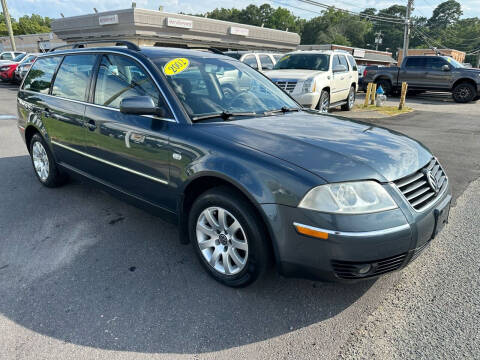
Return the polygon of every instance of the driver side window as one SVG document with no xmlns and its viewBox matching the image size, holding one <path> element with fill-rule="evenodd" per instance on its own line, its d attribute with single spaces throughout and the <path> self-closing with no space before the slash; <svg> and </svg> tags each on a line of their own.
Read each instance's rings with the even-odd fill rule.
<svg viewBox="0 0 480 360">
<path fill-rule="evenodd" d="M 138 63 L 124 56 L 108 54 L 102 56 L 102 58 L 98 72 L 95 89 L 94 103 L 100 105 L 119 109 L 121 100 L 127 97 L 138 96 L 148 96 L 152 98 L 157 106 L 161 107 L 167 111 L 166 117 L 172 117 L 162 96 L 155 84 L 149 76 Z"/>
</svg>

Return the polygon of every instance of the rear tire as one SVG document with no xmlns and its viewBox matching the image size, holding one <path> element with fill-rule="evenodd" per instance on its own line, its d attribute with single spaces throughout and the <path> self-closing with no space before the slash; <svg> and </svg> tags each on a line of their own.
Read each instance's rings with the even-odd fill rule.
<svg viewBox="0 0 480 360">
<path fill-rule="evenodd" d="M 269 240 L 263 225 L 256 215 L 254 207 L 240 194 L 228 187 L 224 186 L 209 190 L 197 198 L 193 204 L 189 214 L 188 229 L 190 240 L 201 263 L 206 270 L 214 279 L 223 284 L 232 287 L 243 287 L 249 285 L 264 274 L 270 262 L 270 255 Z"/>
<path fill-rule="evenodd" d="M 60 172 L 53 156 L 47 144 L 40 134 L 36 133 L 32 137 L 30 141 L 30 155 L 35 174 L 40 182 L 47 187 L 57 187 L 65 183 L 66 179 L 66 175 Z"/>
<path fill-rule="evenodd" d="M 330 95 L 328 91 L 324 90 L 322 90 L 319 101 L 317 105 L 317 110 L 322 113 L 327 113 L 329 112 L 330 104 Z"/>
<path fill-rule="evenodd" d="M 477 94 L 477 92 L 474 86 L 469 83 L 465 82 L 459 84 L 455 86 L 452 93 L 452 97 L 455 102 L 460 103 L 467 103 L 472 101 L 476 98 Z"/>
<path fill-rule="evenodd" d="M 353 85 L 350 89 L 347 99 L 346 98 L 347 103 L 341 106 L 341 110 L 345 111 L 349 111 L 353 109 L 355 102 L 355 88 Z"/>
</svg>

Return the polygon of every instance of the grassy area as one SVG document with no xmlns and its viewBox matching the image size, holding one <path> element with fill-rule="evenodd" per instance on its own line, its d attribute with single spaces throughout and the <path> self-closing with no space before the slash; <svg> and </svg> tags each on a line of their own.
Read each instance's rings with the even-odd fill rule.
<svg viewBox="0 0 480 360">
<path fill-rule="evenodd" d="M 411 108 L 406 106 L 401 110 L 398 109 L 398 106 L 386 106 L 378 107 L 374 105 L 362 106 L 364 105 L 355 105 L 354 110 L 359 112 L 366 111 L 376 111 L 382 114 L 389 116 L 394 116 L 406 113 L 412 112 L 414 110 Z"/>
</svg>

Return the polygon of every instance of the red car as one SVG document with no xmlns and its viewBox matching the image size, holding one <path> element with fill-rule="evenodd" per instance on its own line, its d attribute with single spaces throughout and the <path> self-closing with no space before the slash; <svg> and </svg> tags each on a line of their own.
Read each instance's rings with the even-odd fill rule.
<svg viewBox="0 0 480 360">
<path fill-rule="evenodd" d="M 15 78 L 15 74 L 14 73 L 17 67 L 26 55 L 27 54 L 23 54 L 19 55 L 10 62 L 7 62 L 0 64 L 0 78 L 2 81 L 13 82 Z"/>
</svg>

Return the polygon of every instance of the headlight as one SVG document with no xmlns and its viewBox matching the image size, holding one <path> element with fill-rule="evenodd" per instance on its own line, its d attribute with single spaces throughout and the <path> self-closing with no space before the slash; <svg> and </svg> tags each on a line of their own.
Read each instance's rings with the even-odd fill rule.
<svg viewBox="0 0 480 360">
<path fill-rule="evenodd" d="M 374 181 L 363 181 L 359 182 L 353 182 L 337 183 L 322 185 L 312 189 L 304 197 L 298 205 L 301 208 L 309 209 L 329 213 L 352 214 L 356 214 L 376 212 L 394 209 L 397 205 L 385 189 L 378 183 Z"/>
<path fill-rule="evenodd" d="M 303 83 L 302 91 L 303 93 L 307 93 L 312 92 L 312 87 L 314 83 L 314 78 L 310 78 L 306 80 Z"/>
<path fill-rule="evenodd" d="M 0 67 L 0 71 L 3 71 L 1 72 L 9 70 L 10 67 L 8 66 L 2 66 L 4 67 Z"/>
</svg>

